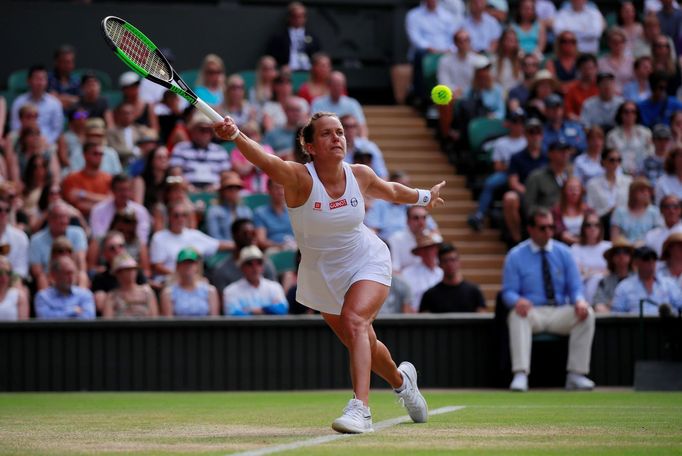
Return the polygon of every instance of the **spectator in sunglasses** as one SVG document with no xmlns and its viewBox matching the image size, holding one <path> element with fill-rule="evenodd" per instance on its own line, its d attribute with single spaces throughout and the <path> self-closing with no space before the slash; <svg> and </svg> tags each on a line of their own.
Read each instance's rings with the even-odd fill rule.
<svg viewBox="0 0 682 456">
<path fill-rule="evenodd" d="M 581 275 L 585 297 L 588 302 L 593 302 L 593 298 L 600 280 L 608 274 L 608 269 L 606 260 L 603 255 L 611 246 L 611 242 L 603 240 L 603 227 L 599 217 L 593 211 L 584 216 L 580 229 L 579 240 L 571 246 L 571 250 L 573 257 L 577 264 Z"/>
</svg>

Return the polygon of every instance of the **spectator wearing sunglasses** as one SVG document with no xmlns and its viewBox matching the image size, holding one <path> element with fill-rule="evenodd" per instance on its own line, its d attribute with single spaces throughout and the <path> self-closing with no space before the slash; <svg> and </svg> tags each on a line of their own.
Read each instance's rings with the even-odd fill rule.
<svg viewBox="0 0 682 456">
<path fill-rule="evenodd" d="M 674 233 L 682 233 L 682 208 L 679 197 L 671 194 L 662 198 L 659 205 L 660 212 L 662 216 L 663 222 L 661 226 L 654 228 L 646 233 L 644 241 L 646 245 L 652 248 L 659 256 L 663 254 L 662 249 L 665 240 Z"/>
<path fill-rule="evenodd" d="M 649 98 L 638 103 L 638 107 L 640 111 L 642 120 L 642 124 L 650 128 L 657 124 L 661 124 L 670 125 L 670 118 L 674 112 L 682 110 L 682 103 L 675 97 L 668 95 L 668 76 L 662 72 L 654 72 L 649 79 L 652 93 Z"/>
</svg>

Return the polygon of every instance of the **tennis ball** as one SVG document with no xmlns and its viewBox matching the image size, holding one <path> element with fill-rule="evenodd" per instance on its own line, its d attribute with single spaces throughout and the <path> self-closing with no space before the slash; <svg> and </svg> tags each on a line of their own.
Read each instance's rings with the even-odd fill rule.
<svg viewBox="0 0 682 456">
<path fill-rule="evenodd" d="M 445 105 L 449 103 L 452 99 L 453 95 L 451 89 L 444 85 L 441 84 L 434 86 L 431 92 L 431 98 L 434 103 L 440 105 Z"/>
</svg>

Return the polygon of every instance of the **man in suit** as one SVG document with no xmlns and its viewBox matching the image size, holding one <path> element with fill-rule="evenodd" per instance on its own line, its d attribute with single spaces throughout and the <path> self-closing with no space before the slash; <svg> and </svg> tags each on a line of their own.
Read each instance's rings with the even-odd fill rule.
<svg viewBox="0 0 682 456">
<path fill-rule="evenodd" d="M 267 48 L 266 54 L 273 56 L 276 60 L 279 66 L 286 67 L 291 71 L 309 71 L 311 66 L 310 57 L 316 52 L 320 51 L 320 46 L 318 38 L 306 30 L 306 8 L 301 2 L 293 2 L 288 5 L 287 29 L 277 33 L 270 38 Z"/>
</svg>

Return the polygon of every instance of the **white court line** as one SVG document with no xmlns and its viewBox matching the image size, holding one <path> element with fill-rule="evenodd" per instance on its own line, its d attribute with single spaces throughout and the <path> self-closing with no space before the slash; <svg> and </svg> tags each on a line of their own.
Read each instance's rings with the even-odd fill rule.
<svg viewBox="0 0 682 456">
<path fill-rule="evenodd" d="M 306 440 L 248 451 L 239 453 L 233 453 L 229 456 L 259 456 L 271 454 L 279 452 L 313 446 L 364 434 L 331 434 Z M 374 424 L 374 431 L 379 431 L 395 425 L 411 421 L 410 416 L 403 416 L 387 420 Z M 466 406 L 445 406 L 429 412 L 429 416 L 444 414 L 464 409 Z"/>
</svg>

